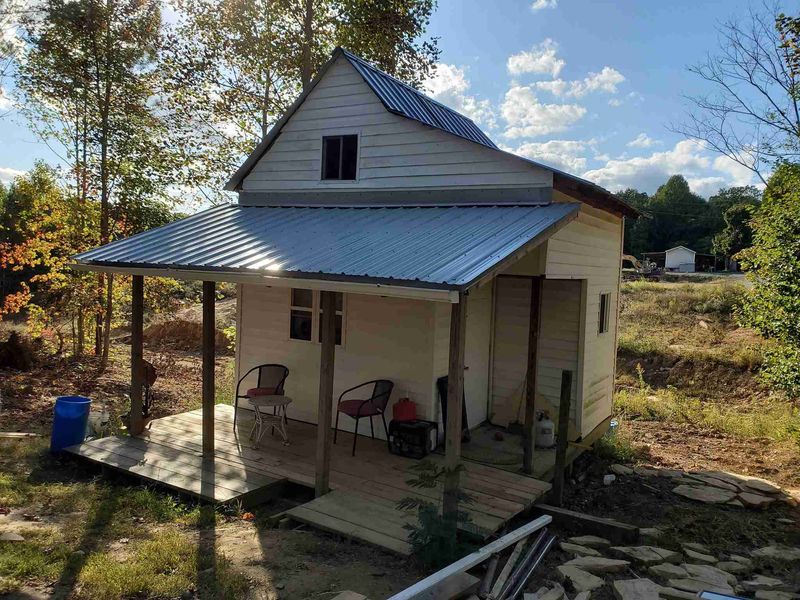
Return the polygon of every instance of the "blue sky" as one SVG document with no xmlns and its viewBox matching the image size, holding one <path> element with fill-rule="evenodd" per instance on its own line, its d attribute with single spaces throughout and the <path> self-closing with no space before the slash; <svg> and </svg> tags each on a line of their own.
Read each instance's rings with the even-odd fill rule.
<svg viewBox="0 0 800 600">
<path fill-rule="evenodd" d="M 474 118 L 500 146 L 583 177 L 614 190 L 630 186 L 651 192 L 671 174 L 684 173 L 695 191 L 707 197 L 721 187 L 755 182 L 748 171 L 671 132 L 668 126 L 685 118 L 686 103 L 682 96 L 704 92 L 698 79 L 685 69 L 716 48 L 716 25 L 722 20 L 746 16 L 751 3 L 743 1 L 677 0 L 662 3 L 651 0 L 440 0 L 429 31 L 440 38 L 441 66 L 428 88 L 437 99 Z M 0 181 L 30 168 L 37 157 L 55 163 L 59 158 L 12 114 L 0 119 Z"/>
</svg>

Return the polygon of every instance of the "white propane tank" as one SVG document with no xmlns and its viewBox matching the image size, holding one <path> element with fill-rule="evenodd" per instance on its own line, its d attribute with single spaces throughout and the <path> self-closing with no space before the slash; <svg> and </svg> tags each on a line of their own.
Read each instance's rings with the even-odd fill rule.
<svg viewBox="0 0 800 600">
<path fill-rule="evenodd" d="M 535 442 L 537 447 L 544 448 L 551 448 L 555 443 L 555 425 L 547 413 L 542 413 L 539 419 L 536 423 L 535 430 Z"/>
</svg>

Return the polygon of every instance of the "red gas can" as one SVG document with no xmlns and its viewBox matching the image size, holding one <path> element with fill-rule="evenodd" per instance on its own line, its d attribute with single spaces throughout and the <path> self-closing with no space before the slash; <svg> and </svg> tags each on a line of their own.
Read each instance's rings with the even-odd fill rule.
<svg viewBox="0 0 800 600">
<path fill-rule="evenodd" d="M 402 422 L 412 421 L 416 420 L 416 404 L 408 398 L 400 398 L 393 406 L 393 418 L 395 421 Z"/>
</svg>

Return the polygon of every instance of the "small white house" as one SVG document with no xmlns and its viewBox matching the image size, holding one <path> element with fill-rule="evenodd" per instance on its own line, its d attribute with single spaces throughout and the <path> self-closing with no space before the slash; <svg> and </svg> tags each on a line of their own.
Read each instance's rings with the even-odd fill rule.
<svg viewBox="0 0 800 600">
<path fill-rule="evenodd" d="M 665 270 L 669 271 L 688 272 L 695 272 L 695 258 L 696 252 L 684 246 L 678 246 L 665 251 Z"/>
<path fill-rule="evenodd" d="M 462 373 L 468 426 L 529 420 L 533 410 L 546 409 L 556 418 L 563 371 L 572 373 L 571 418 L 573 437 L 586 437 L 608 425 L 612 410 L 624 217 L 638 217 L 637 211 L 609 192 L 589 182 L 499 149 L 472 121 L 338 48 L 320 73 L 230 180 L 227 189 L 238 193 L 238 203 L 216 208 L 75 257 L 78 268 L 238 283 L 236 367 L 239 374 L 261 363 L 282 363 L 291 370 L 286 383 L 290 418 L 317 424 L 321 405 L 320 371 L 333 367 L 333 419 L 339 392 L 365 381 L 389 378 L 395 385 L 390 402 L 406 396 L 418 404 L 418 417 L 439 422 L 442 418 L 436 383 L 441 376 Z M 336 344 L 334 365 L 320 357 L 322 293 L 336 293 Z M 352 431 L 353 419 L 343 418 L 339 428 Z"/>
</svg>

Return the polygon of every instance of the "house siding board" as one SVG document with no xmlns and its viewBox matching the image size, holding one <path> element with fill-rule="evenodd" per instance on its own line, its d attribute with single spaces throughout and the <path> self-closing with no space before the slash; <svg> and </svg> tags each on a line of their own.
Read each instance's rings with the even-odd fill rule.
<svg viewBox="0 0 800 600">
<path fill-rule="evenodd" d="M 465 360 L 464 387 L 467 409 L 468 425 L 472 428 L 487 420 L 487 404 L 488 382 L 490 367 L 490 340 L 492 297 L 491 286 L 482 286 L 470 292 L 468 299 L 465 346 Z M 450 306 L 438 304 L 435 312 L 434 341 L 434 361 L 433 392 L 436 404 L 435 411 L 441 422 L 440 409 L 438 403 L 438 393 L 434 387 L 437 379 L 448 374 L 450 313 Z"/>
<path fill-rule="evenodd" d="M 611 415 L 613 395 L 615 347 L 620 278 L 621 234 L 622 220 L 607 213 L 584 205 L 577 218 L 548 239 L 546 267 L 547 278 L 585 279 L 585 312 L 583 326 L 583 364 L 578 368 L 582 392 L 582 409 L 578 425 L 582 435 L 586 435 Z M 611 315 L 609 331 L 598 335 L 599 299 L 601 293 L 611 293 Z"/>
<path fill-rule="evenodd" d="M 244 179 L 241 187 L 246 191 L 306 191 L 354 189 L 361 190 L 463 188 L 494 186 L 499 187 L 552 187 L 552 173 L 478 143 L 426 125 L 416 120 L 390 112 L 343 55 L 333 65 L 285 125 L 273 144 Z M 321 163 L 321 141 L 323 134 L 358 133 L 360 137 L 360 163 L 357 182 L 332 182 L 320 181 Z M 456 135 L 473 135 L 466 131 L 455 132 L 458 126 L 451 123 Z M 285 162 L 299 160 L 299 164 L 287 169 Z M 381 156 L 383 161 L 370 161 Z"/>
<path fill-rule="evenodd" d="M 433 357 L 433 317 L 436 304 L 423 301 L 349 294 L 346 299 L 344 347 L 336 347 L 334 389 L 335 399 L 345 389 L 372 379 L 386 378 L 396 383 L 386 421 L 391 419 L 391 405 L 404 395 L 418 402 L 421 418 L 432 418 L 431 386 Z M 245 284 L 241 286 L 242 296 L 241 336 L 239 349 L 241 373 L 258 364 L 274 362 L 287 365 L 291 372 L 286 384 L 286 394 L 294 400 L 287 410 L 290 418 L 316 424 L 320 344 L 289 339 L 289 313 L 290 291 L 286 289 Z M 343 416 L 339 425 L 342 430 L 353 431 L 354 421 Z M 362 434 L 369 434 L 369 424 L 363 421 L 359 429 Z M 382 425 L 376 422 L 376 436 L 384 438 Z M 252 387 L 253 381 L 246 381 L 243 388 Z"/>
<path fill-rule="evenodd" d="M 494 364 L 493 369 L 492 402 L 493 422 L 504 426 L 521 416 L 521 403 L 524 397 L 524 385 L 527 369 L 528 337 L 530 308 L 531 280 L 520 277 L 500 277 L 497 281 Z M 562 281 L 545 279 L 543 283 L 541 305 L 541 323 L 537 356 L 537 408 L 543 407 L 538 399 L 543 399 L 555 409 L 559 405 L 562 370 L 567 369 L 577 373 L 579 352 L 580 283 L 576 281 Z M 579 410 L 578 398 L 579 386 L 578 377 L 573 377 L 571 419 L 575 420 Z"/>
</svg>

